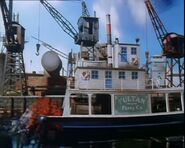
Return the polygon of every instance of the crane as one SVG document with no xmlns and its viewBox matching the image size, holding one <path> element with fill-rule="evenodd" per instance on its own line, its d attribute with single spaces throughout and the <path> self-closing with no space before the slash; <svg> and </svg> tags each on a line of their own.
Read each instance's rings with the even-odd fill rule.
<svg viewBox="0 0 185 148">
<path fill-rule="evenodd" d="M 5 36 L 6 40 L 4 44 L 7 50 L 6 49 L 6 54 L 4 70 L 3 79 L 2 94 L 5 95 L 9 95 L 13 93 L 18 93 L 17 89 L 17 82 L 21 84 L 20 85 L 21 94 L 26 94 L 27 92 L 27 85 L 25 73 L 24 61 L 23 56 L 24 42 L 24 37 L 25 31 L 24 27 L 19 24 L 18 21 L 12 21 L 12 14 L 13 0 L 9 0 L 9 10 L 8 8 L 5 0 L 1 0 L 0 3 L 1 10 L 4 23 L 5 31 Z"/>
<path fill-rule="evenodd" d="M 180 86 L 180 88 L 183 84 L 183 79 L 184 61 L 183 63 L 184 57 L 184 36 L 178 34 L 173 32 L 169 33 L 167 31 L 161 20 L 158 15 L 153 6 L 151 2 L 151 0 L 145 0 L 145 4 L 147 8 L 153 27 L 158 41 L 161 47 L 163 52 L 163 56 L 165 56 L 167 60 L 165 77 L 167 81 L 167 86 L 170 87 L 176 87 Z M 175 78 L 175 77 L 178 78 L 178 84 L 177 81 L 173 79 Z"/>
<path fill-rule="evenodd" d="M 77 25 L 78 23 L 78 30 L 79 28 L 78 32 L 73 25 L 59 12 L 49 3 L 45 0 L 40 0 L 41 3 L 51 15 L 64 32 L 74 39 L 75 44 L 80 45 L 81 47 L 81 56 L 82 58 L 84 54 L 86 56 L 82 50 L 83 50 L 83 47 L 88 47 L 86 48 L 93 47 L 98 42 L 99 38 L 99 23 L 98 18 L 94 17 L 90 17 L 86 5 L 84 1 L 82 1 L 82 15 L 79 19 Z"/>
</svg>

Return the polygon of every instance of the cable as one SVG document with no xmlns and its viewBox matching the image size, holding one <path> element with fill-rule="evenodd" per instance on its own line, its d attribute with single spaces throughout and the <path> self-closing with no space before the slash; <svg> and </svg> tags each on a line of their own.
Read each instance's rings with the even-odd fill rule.
<svg viewBox="0 0 185 148">
<path fill-rule="evenodd" d="M 40 40 L 40 4 L 39 2 L 38 15 L 38 43 L 36 44 L 36 48 L 37 52 L 35 53 L 38 57 L 39 53 L 40 45 L 39 40 L 40 42 L 39 38 Z"/>
<path fill-rule="evenodd" d="M 146 39 L 145 38 L 146 41 L 146 50 L 148 50 L 148 27 L 147 22 L 148 24 L 147 15 L 147 9 L 145 7 L 145 20 L 146 18 L 145 23 L 145 29 L 146 35 L 145 33 Z"/>
<path fill-rule="evenodd" d="M 38 39 L 41 39 L 40 38 L 40 2 L 39 4 L 39 8 L 38 12 L 39 10 L 38 19 Z M 39 44 L 39 40 L 38 41 Z"/>
</svg>

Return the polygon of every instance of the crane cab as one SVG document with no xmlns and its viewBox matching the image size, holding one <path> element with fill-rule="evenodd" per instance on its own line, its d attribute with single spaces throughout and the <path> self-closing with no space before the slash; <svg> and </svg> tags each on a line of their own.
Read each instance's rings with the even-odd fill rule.
<svg viewBox="0 0 185 148">
<path fill-rule="evenodd" d="M 163 55 L 164 55 L 169 58 L 182 58 L 184 55 L 184 36 L 174 33 L 171 33 L 167 34 L 164 38 L 163 42 L 164 46 Z"/>
<path fill-rule="evenodd" d="M 5 45 L 7 46 L 9 51 L 17 52 L 21 52 L 24 48 L 25 39 L 24 41 L 25 34 L 25 30 L 24 27 L 20 25 L 20 24 L 16 22 L 12 22 L 12 24 L 9 31 L 8 40 L 7 42 L 9 42 Z"/>
<path fill-rule="evenodd" d="M 94 17 L 87 17 L 81 16 L 83 17 L 80 17 L 77 24 L 78 26 L 79 31 L 77 39 L 75 42 L 77 44 L 85 46 L 94 46 L 99 40 L 99 22 L 98 18 Z"/>
</svg>

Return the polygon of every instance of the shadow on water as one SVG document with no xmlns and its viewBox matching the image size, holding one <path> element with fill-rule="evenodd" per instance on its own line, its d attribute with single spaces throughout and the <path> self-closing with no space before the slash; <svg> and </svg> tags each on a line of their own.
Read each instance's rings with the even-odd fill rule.
<svg viewBox="0 0 185 148">
<path fill-rule="evenodd" d="M 91 141 L 86 143 L 80 142 L 76 145 L 71 146 L 71 148 L 184 148 L 184 144 L 182 136 L 181 139 L 177 139 L 173 140 L 171 139 L 167 140 L 161 140 L 153 138 L 143 139 L 127 139 L 119 140 L 101 141 L 97 142 Z"/>
</svg>

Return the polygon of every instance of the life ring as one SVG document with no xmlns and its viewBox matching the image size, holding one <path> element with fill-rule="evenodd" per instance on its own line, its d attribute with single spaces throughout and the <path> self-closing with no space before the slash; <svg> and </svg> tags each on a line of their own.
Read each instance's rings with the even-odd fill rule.
<svg viewBox="0 0 185 148">
<path fill-rule="evenodd" d="M 136 57 L 134 58 L 132 58 L 132 64 L 134 65 L 138 65 L 138 58 Z"/>
<path fill-rule="evenodd" d="M 89 80 L 90 78 L 90 72 L 88 71 L 83 71 L 81 75 L 82 75 L 82 79 L 85 80 Z"/>
</svg>

